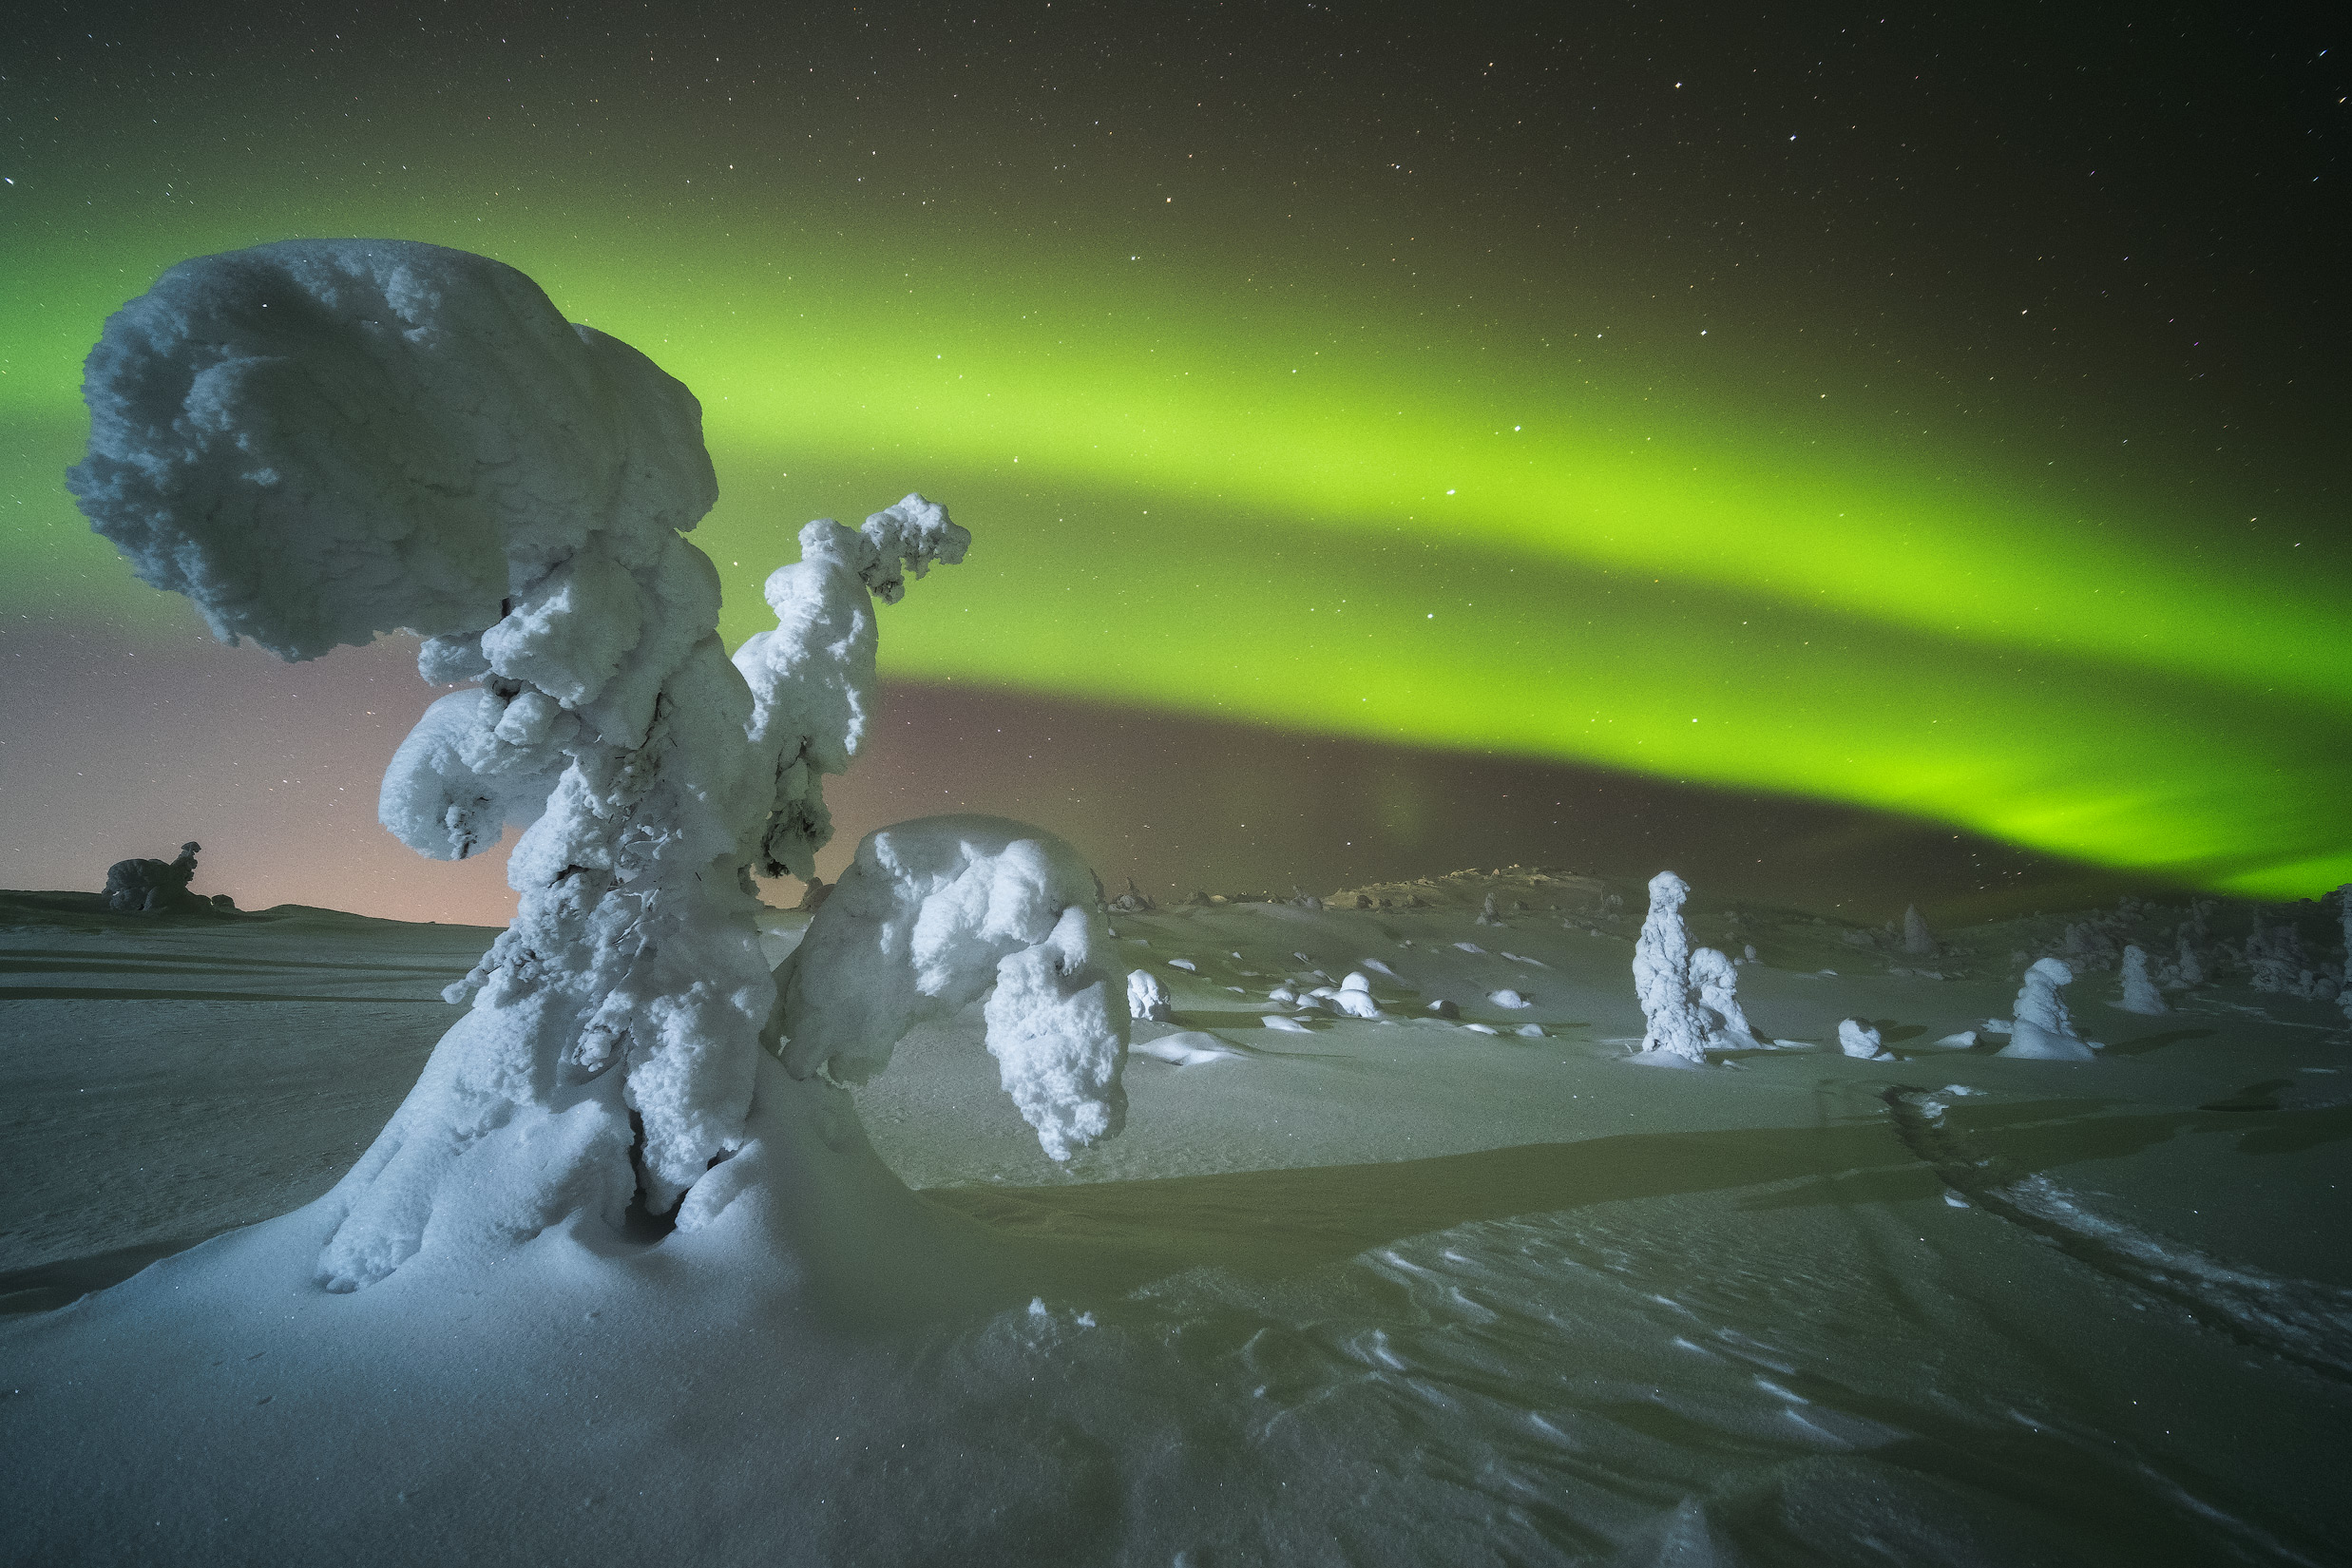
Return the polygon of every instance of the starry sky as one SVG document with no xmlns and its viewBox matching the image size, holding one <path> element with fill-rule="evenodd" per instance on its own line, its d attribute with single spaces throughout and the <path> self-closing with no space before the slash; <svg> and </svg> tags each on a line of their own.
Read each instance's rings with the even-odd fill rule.
<svg viewBox="0 0 2352 1568">
<path fill-rule="evenodd" d="M 2352 531 L 2345 525 L 2347 145 L 2352 81 L 2333 37 L 2235 7 L 1978 6 L 1942 13 L 1702 6 L 1088 5 L 509 7 L 12 7 L 0 67 L 0 884 L 95 888 L 108 860 L 207 841 L 199 888 L 424 918 L 503 920 L 500 866 L 419 863 L 373 826 L 374 780 L 429 692 L 396 641 L 297 667 L 210 644 L 189 606 L 140 585 L 75 514 L 58 475 L 82 450 L 78 367 L 105 316 L 178 258 L 296 235 L 382 234 L 472 248 L 521 267 L 567 313 L 641 348 L 699 394 L 723 498 L 695 536 L 723 575 L 730 642 L 761 627 L 758 584 L 808 516 L 857 517 L 919 488 L 974 530 L 973 554 L 882 617 L 890 708 L 871 754 L 832 792 L 843 828 L 827 872 L 867 828 L 933 809 L 1006 811 L 1064 832 L 1116 887 L 1289 891 L 1511 861 L 1645 875 L 1663 863 L 1742 894 L 1948 907 L 2170 884 L 2290 899 L 2350 881 Z"/>
</svg>

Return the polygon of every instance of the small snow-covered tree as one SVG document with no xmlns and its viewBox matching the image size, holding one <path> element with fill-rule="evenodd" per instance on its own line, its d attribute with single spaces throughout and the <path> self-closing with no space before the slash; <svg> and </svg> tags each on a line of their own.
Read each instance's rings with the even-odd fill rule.
<svg viewBox="0 0 2352 1568">
<path fill-rule="evenodd" d="M 2298 931 L 2290 925 L 2265 926 L 2260 908 L 2254 914 L 2251 930 L 2241 950 L 2248 974 L 2248 984 L 2255 989 L 2267 992 L 2310 994 L 2309 968 Z"/>
<path fill-rule="evenodd" d="M 2123 950 L 2121 969 L 2122 997 L 2119 1004 L 2124 1010 L 2148 1015 L 2161 1015 L 2169 1010 L 2150 971 L 2147 952 L 2136 945 L 2129 945 Z"/>
<path fill-rule="evenodd" d="M 519 914 L 449 997 L 472 1002 L 375 1143 L 326 1201 L 340 1214 L 319 1265 L 332 1291 L 379 1280 L 428 1244 L 458 1250 L 528 1236 L 581 1211 L 619 1225 L 632 1199 L 691 1230 L 707 1217 L 692 1194 L 741 1147 L 778 989 L 759 951 L 750 871 L 807 877 L 831 830 L 820 779 L 845 770 L 873 720 L 874 597 L 892 603 L 933 564 L 961 561 L 970 537 L 940 507 L 913 495 L 851 529 L 823 519 L 800 530 L 801 560 L 767 580 L 777 624 L 728 658 L 716 634 L 720 584 L 709 560 L 683 540 L 717 494 L 693 394 L 627 344 L 564 319 L 527 277 L 477 255 L 395 240 L 300 240 L 182 263 L 110 319 L 86 366 L 90 451 L 67 480 L 84 510 L 149 583 L 193 599 L 218 635 L 301 660 L 403 627 L 426 634 L 418 668 L 427 681 L 481 683 L 434 701 L 392 759 L 379 804 L 384 825 L 427 856 L 463 859 L 524 826 L 508 864 Z M 1007 1014 L 1007 1081 L 1050 1153 L 1113 1130 L 1124 996 L 1088 1014 L 1090 878 L 1074 879 L 1060 851 L 1010 922 L 957 951 L 986 954 Z M 861 917 L 846 887 L 815 917 L 851 899 L 832 929 Z"/>
<path fill-rule="evenodd" d="M 2017 1000 L 2011 1042 L 1999 1054 L 2006 1057 L 2051 1060 L 2089 1060 L 2095 1047 L 2077 1037 L 2059 989 L 2075 981 L 2074 970 L 2061 959 L 2044 956 L 2027 969 Z"/>
<path fill-rule="evenodd" d="M 1710 947 L 1692 950 L 1682 911 L 1690 888 L 1677 874 L 1663 870 L 1650 881 L 1650 906 L 1636 943 L 1633 965 L 1637 996 L 1648 1025 L 1639 1059 L 1657 1064 L 1703 1066 L 1706 1052 L 1757 1044 L 1736 999 L 1736 969 L 1723 953 Z"/>
<path fill-rule="evenodd" d="M 2178 940 L 2178 971 L 2181 985 L 2191 987 L 2205 984 L 2206 974 L 2197 951 L 2189 935 L 2183 933 Z"/>
<path fill-rule="evenodd" d="M 183 843 L 178 857 L 169 863 L 150 858 L 131 858 L 109 866 L 105 895 L 109 909 L 116 912 L 152 912 L 199 908 L 208 903 L 188 891 L 196 871 L 201 844 L 193 841 Z"/>
<path fill-rule="evenodd" d="M 1692 952 L 1690 967 L 1691 977 L 1710 1049 L 1755 1048 L 1760 1045 L 1737 998 L 1737 967 L 1725 954 L 1713 948 L 1702 947 Z"/>
<path fill-rule="evenodd" d="M 1649 884 L 1650 905 L 1638 935 L 1633 962 L 1637 996 L 1648 1027 L 1641 1046 L 1642 1055 L 1676 1059 L 1690 1065 L 1703 1065 L 1705 1030 L 1692 1004 L 1689 937 L 1681 910 L 1690 893 L 1687 883 L 1672 871 L 1659 871 Z"/>
<path fill-rule="evenodd" d="M 1931 955 L 1938 951 L 1938 946 L 1924 918 L 1916 906 L 1906 906 L 1903 920 L 1903 951 L 1913 955 Z"/>
</svg>

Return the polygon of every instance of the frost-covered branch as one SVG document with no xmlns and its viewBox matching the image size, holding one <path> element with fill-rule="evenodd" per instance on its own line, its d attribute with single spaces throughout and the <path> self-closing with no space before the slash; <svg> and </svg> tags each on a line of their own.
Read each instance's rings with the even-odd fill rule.
<svg viewBox="0 0 2352 1568">
<path fill-rule="evenodd" d="M 1002 1085 L 1053 1159 L 1119 1131 L 1126 1100 L 1120 1080 L 1130 1031 L 1129 999 L 1114 973 L 1092 871 L 1073 849 L 1049 833 L 1006 819 L 953 814 L 903 823 L 870 835 L 778 973 L 779 994 L 772 1036 L 790 1073 L 858 1083 L 885 1067 L 896 1043 L 919 1022 L 951 1014 L 994 986 L 985 1007 L 987 1049 L 998 1061 Z"/>
</svg>

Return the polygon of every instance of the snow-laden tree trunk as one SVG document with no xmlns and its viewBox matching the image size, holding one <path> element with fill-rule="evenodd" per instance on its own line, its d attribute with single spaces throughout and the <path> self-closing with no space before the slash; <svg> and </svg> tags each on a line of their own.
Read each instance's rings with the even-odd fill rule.
<svg viewBox="0 0 2352 1568">
<path fill-rule="evenodd" d="M 401 241 L 297 241 L 182 263 L 111 319 L 87 366 L 90 454 L 68 477 L 83 508 L 153 584 L 189 595 L 224 640 L 249 637 L 292 660 L 404 626 L 427 634 L 419 670 L 428 680 L 482 682 L 434 702 L 394 756 L 380 797 L 384 824 L 422 854 L 462 859 L 526 825 L 508 866 L 519 915 L 449 998 L 472 1003 L 373 1146 L 329 1198 L 343 1214 L 319 1267 L 331 1290 L 370 1284 L 427 1246 L 454 1252 L 508 1245 L 583 1210 L 619 1226 L 633 1199 L 690 1228 L 700 1210 L 679 1199 L 741 1146 L 776 985 L 759 953 L 749 870 L 806 876 L 831 831 L 820 777 L 844 771 L 870 725 L 875 685 L 872 594 L 891 602 L 935 561 L 961 561 L 969 534 L 917 495 L 851 529 L 823 519 L 801 530 L 802 558 L 766 584 L 779 624 L 728 659 L 716 635 L 719 583 L 708 559 L 681 539 L 717 498 L 695 398 L 641 354 L 563 317 L 524 275 L 477 256 Z M 1122 997 L 1109 1050 L 1095 1049 L 1088 1103 L 1114 1105 L 1126 1029 Z M 1055 991 L 1066 973 L 1032 957 L 1014 979 L 1022 998 Z M 1104 1130 L 1080 1111 L 1063 1142 Z M 1082 961 L 1083 940 L 1048 933 Z"/>
</svg>

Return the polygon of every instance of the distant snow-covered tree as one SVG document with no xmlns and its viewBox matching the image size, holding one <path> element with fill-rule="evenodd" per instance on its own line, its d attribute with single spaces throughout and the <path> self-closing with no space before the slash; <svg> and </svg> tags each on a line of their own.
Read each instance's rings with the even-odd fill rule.
<svg viewBox="0 0 2352 1568">
<path fill-rule="evenodd" d="M 1689 895 L 1689 886 L 1675 873 L 1662 870 L 1649 884 L 1650 906 L 1636 943 L 1633 967 L 1647 1029 L 1639 1059 L 1656 1064 L 1703 1066 L 1706 1051 L 1754 1046 L 1757 1042 L 1736 1000 L 1736 969 L 1726 956 L 1713 948 L 1692 949 L 1682 910 Z"/>
<path fill-rule="evenodd" d="M 716 634 L 720 584 L 711 562 L 683 539 L 717 494 L 693 394 L 627 344 L 565 320 L 521 272 L 468 253 L 393 240 L 299 240 L 181 263 L 110 319 L 86 366 L 90 451 L 67 480 L 84 510 L 150 583 L 189 596 L 218 634 L 301 660 L 403 627 L 425 634 L 418 668 L 428 681 L 481 683 L 433 702 L 392 760 L 379 802 L 383 823 L 421 854 L 455 860 L 525 828 L 508 862 L 519 914 L 449 998 L 471 1001 L 378 1139 L 325 1202 L 339 1213 L 318 1268 L 331 1291 L 378 1281 L 425 1246 L 461 1250 L 527 1237 L 579 1212 L 620 1225 L 632 1200 L 691 1231 L 715 1210 L 692 1195 L 741 1150 L 778 988 L 759 952 L 750 872 L 813 878 L 813 855 L 832 832 L 820 780 L 848 767 L 873 722 L 874 598 L 891 603 L 934 564 L 961 561 L 970 536 L 916 494 L 851 528 L 821 519 L 800 530 L 801 559 L 766 582 L 777 623 L 728 658 Z M 1124 995 L 1089 1003 L 1091 888 L 1070 874 L 1065 851 L 1044 851 L 1021 916 L 957 952 L 987 951 L 1004 1018 L 1007 1085 L 1051 1153 L 1115 1129 Z M 845 887 L 817 912 L 812 932 L 855 925 L 864 908 Z M 839 1057 L 799 1049 L 796 1072 Z"/>
<path fill-rule="evenodd" d="M 2147 1015 L 2161 1015 L 2169 1010 L 2156 984 L 2150 974 L 2148 955 L 2139 946 L 2131 945 L 2124 947 L 2121 964 L 2122 996 L 2119 1004 L 2123 1010 Z"/>
<path fill-rule="evenodd" d="M 1702 947 L 1693 951 L 1691 958 L 1691 978 L 1710 1049 L 1756 1048 L 1759 1043 L 1737 998 L 1737 969 L 1732 961 L 1717 949 Z"/>
<path fill-rule="evenodd" d="M 1903 918 L 1903 945 L 1904 952 L 1915 955 L 1931 955 L 1938 951 L 1938 946 L 1923 916 L 1915 904 L 1906 907 Z"/>
<path fill-rule="evenodd" d="M 189 892 L 201 845 L 192 841 L 183 844 L 178 856 L 170 863 L 151 858 L 127 858 L 109 867 L 105 893 L 108 908 L 116 912 L 155 912 L 208 907 L 208 902 Z"/>
<path fill-rule="evenodd" d="M 1649 884 L 1650 906 L 1637 938 L 1633 963 L 1637 996 L 1647 1025 L 1640 1054 L 1654 1059 L 1668 1059 L 1692 1066 L 1705 1064 L 1705 1028 L 1696 1012 L 1691 992 L 1690 949 L 1687 929 L 1681 911 L 1689 894 L 1688 885 L 1672 871 L 1660 871 Z"/>
<path fill-rule="evenodd" d="M 2010 1042 L 1999 1054 L 2005 1057 L 2048 1060 L 2091 1060 L 2096 1046 L 2078 1038 L 2059 990 L 2074 982 L 2075 973 L 2063 960 L 2044 956 L 2027 969 L 2014 1008 L 2015 1020 Z"/>
<path fill-rule="evenodd" d="M 2291 924 L 2266 925 L 2260 908 L 2256 910 L 2249 933 L 2241 949 L 2250 986 L 2259 991 L 2310 995 L 2312 986 L 2309 965 L 2299 933 Z"/>
</svg>

